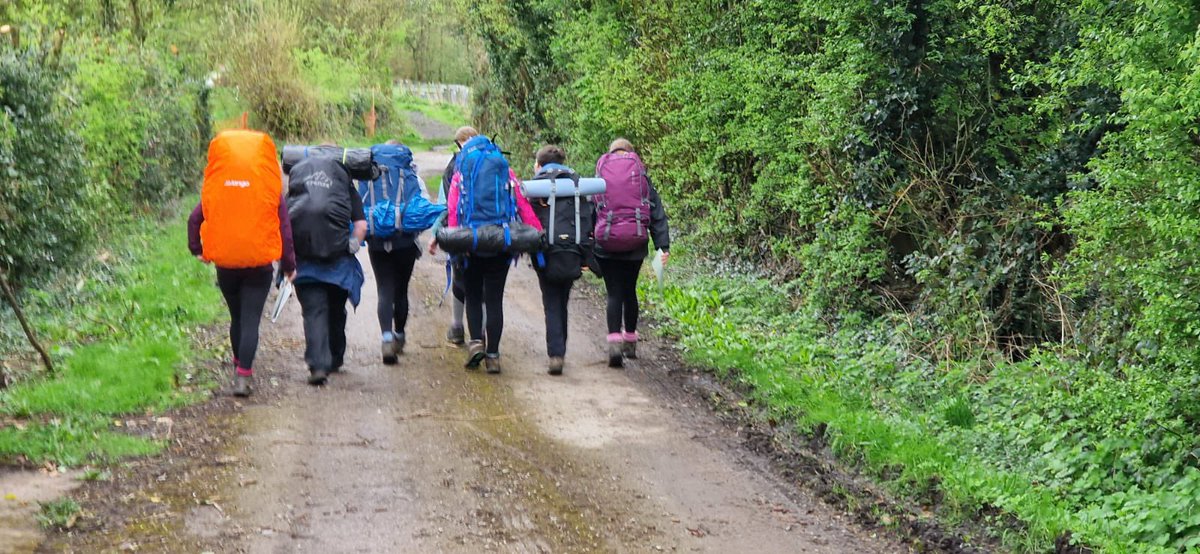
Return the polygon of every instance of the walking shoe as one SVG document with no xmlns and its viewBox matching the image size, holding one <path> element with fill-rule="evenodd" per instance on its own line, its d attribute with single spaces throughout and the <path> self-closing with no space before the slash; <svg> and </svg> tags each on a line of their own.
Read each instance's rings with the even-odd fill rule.
<svg viewBox="0 0 1200 554">
<path fill-rule="evenodd" d="M 563 374 L 564 361 L 564 357 L 549 357 L 548 374 L 557 376 Z"/>
<path fill-rule="evenodd" d="M 474 369 L 478 368 L 480 364 L 486 356 L 484 344 L 482 340 L 471 340 L 468 346 L 469 353 L 466 363 L 463 365 L 468 369 Z"/>
<path fill-rule="evenodd" d="M 406 335 L 403 333 L 396 333 L 395 336 L 396 350 L 396 354 L 399 355 L 403 354 L 406 343 Z"/>
<path fill-rule="evenodd" d="M 392 340 L 384 340 L 381 344 L 381 348 L 382 362 L 386 365 L 392 365 L 397 363 L 399 350 L 398 341 L 394 339 Z"/>
<path fill-rule="evenodd" d="M 637 332 L 627 332 L 622 335 L 623 343 L 622 353 L 624 357 L 628 359 L 637 359 L 637 343 L 639 339 Z"/>
<path fill-rule="evenodd" d="M 608 344 L 608 366 L 612 368 L 623 368 L 623 342 L 614 342 L 610 341 Z"/>
<path fill-rule="evenodd" d="M 247 397 L 251 395 L 250 376 L 244 375 L 236 375 L 234 385 L 232 391 L 232 395 L 239 397 Z"/>
<path fill-rule="evenodd" d="M 322 369 L 313 369 L 307 381 L 309 385 L 317 386 L 324 385 L 327 381 L 329 371 Z"/>
<path fill-rule="evenodd" d="M 498 355 L 494 356 L 488 355 L 485 360 L 486 372 L 489 374 L 497 374 L 501 373 L 501 366 L 500 361 Z"/>
<path fill-rule="evenodd" d="M 465 342 L 465 335 L 464 328 L 460 326 L 451 325 L 448 329 L 446 336 L 448 342 L 456 346 L 462 346 Z"/>
</svg>

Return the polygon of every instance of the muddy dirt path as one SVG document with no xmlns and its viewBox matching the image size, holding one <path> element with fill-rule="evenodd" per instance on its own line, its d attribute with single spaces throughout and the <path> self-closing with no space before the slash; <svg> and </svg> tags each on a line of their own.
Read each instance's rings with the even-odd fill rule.
<svg viewBox="0 0 1200 554">
<path fill-rule="evenodd" d="M 535 276 L 524 261 L 510 273 L 506 296 L 501 376 L 462 369 L 465 352 L 443 341 L 450 308 L 438 305 L 446 277 L 442 258 L 422 257 L 413 276 L 407 350 L 395 367 L 379 361 L 374 287 L 365 253 L 360 256 L 368 276 L 361 306 L 349 318 L 347 367 L 319 389 L 306 385 L 300 307 L 293 300 L 277 325 L 265 324 L 257 394 L 236 419 L 239 432 L 221 451 L 222 472 L 192 475 L 193 497 L 211 499 L 182 512 L 178 528 L 141 551 L 286 552 L 804 552 L 823 553 L 904 552 L 905 547 L 853 526 L 850 518 L 771 476 L 763 460 L 743 450 L 734 432 L 692 401 L 655 392 L 638 375 L 661 370 L 662 357 L 650 344 L 622 371 L 604 366 L 602 307 L 593 295 L 574 294 L 565 376 L 547 376 L 541 303 Z M 443 167 L 445 156 L 425 153 L 417 160 L 429 174 Z"/>
</svg>

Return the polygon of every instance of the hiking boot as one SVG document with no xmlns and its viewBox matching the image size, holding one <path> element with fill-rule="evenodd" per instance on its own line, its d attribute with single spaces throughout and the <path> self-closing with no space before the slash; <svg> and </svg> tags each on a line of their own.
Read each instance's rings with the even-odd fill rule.
<svg viewBox="0 0 1200 554">
<path fill-rule="evenodd" d="M 395 337 L 396 351 L 396 355 L 403 355 L 406 344 L 406 335 L 403 333 L 396 333 Z"/>
<path fill-rule="evenodd" d="M 637 359 L 637 341 L 631 342 L 622 342 L 622 354 L 625 358 L 630 359 Z"/>
<path fill-rule="evenodd" d="M 623 368 L 623 342 L 608 342 L 608 366 L 612 368 Z"/>
<path fill-rule="evenodd" d="M 548 365 L 548 374 L 557 376 L 563 374 L 564 361 L 564 357 L 550 357 Z"/>
<path fill-rule="evenodd" d="M 329 372 L 323 369 L 313 369 L 307 381 L 309 385 L 318 386 L 326 384 Z"/>
<path fill-rule="evenodd" d="M 247 397 L 251 395 L 250 376 L 242 375 L 236 375 L 232 391 L 232 394 L 237 397 Z"/>
<path fill-rule="evenodd" d="M 463 365 L 468 369 L 474 369 L 478 368 L 480 364 L 486 356 L 484 343 L 480 340 L 471 340 L 468 346 L 468 357 L 466 363 Z"/>
<path fill-rule="evenodd" d="M 463 326 L 457 326 L 451 325 L 448 329 L 446 336 L 447 341 L 451 344 L 457 346 L 462 346 L 465 342 L 465 334 Z"/>
<path fill-rule="evenodd" d="M 485 361 L 486 371 L 489 374 L 500 374 L 502 369 L 498 355 L 496 356 L 487 356 Z"/>
<path fill-rule="evenodd" d="M 381 348 L 382 362 L 386 365 L 393 365 L 397 363 L 399 350 L 398 341 L 394 339 L 392 340 L 386 340 L 381 343 Z"/>
</svg>

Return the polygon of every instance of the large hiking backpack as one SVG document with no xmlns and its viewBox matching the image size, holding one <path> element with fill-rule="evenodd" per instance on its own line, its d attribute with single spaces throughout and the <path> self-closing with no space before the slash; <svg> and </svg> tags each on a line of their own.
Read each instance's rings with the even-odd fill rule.
<svg viewBox="0 0 1200 554">
<path fill-rule="evenodd" d="M 515 193 L 510 183 L 510 167 L 499 147 L 485 136 L 480 135 L 471 139 L 464 145 L 457 159 L 456 171 L 461 175 L 458 208 L 458 228 L 442 228 L 437 237 L 439 245 L 449 253 L 490 253 L 535 251 L 540 245 L 540 232 L 517 221 L 517 210 Z"/>
<path fill-rule="evenodd" d="M 204 258 L 223 268 L 243 268 L 263 266 L 281 258 L 282 238 L 280 234 L 279 207 L 282 194 L 282 179 L 273 141 L 264 133 L 247 130 L 222 131 L 210 142 L 201 199 L 204 218 L 200 231 Z"/>
<path fill-rule="evenodd" d="M 534 209 L 547 232 L 544 250 L 538 256 L 535 267 L 549 281 L 555 283 L 568 283 L 579 278 L 592 245 L 593 217 L 593 207 L 587 188 L 582 186 L 580 177 L 576 172 L 566 169 L 555 169 L 538 174 L 534 181 L 526 181 L 523 187 L 528 198 L 535 199 Z M 603 181 L 592 180 L 588 181 L 596 195 L 604 192 Z"/>
<path fill-rule="evenodd" d="M 487 225 L 507 225 L 516 218 L 516 203 L 510 184 L 510 166 L 500 149 L 488 137 L 480 135 L 471 139 L 465 144 L 457 162 L 457 171 L 461 176 L 458 208 L 460 225 L 474 229 Z"/>
<path fill-rule="evenodd" d="M 412 169 L 412 151 L 403 145 L 378 144 L 371 147 L 371 152 L 376 164 L 380 166 L 380 177 L 374 180 L 359 180 L 359 193 L 363 200 L 368 226 L 368 235 L 376 238 L 387 239 L 403 230 L 403 213 L 410 199 L 421 196 L 418 177 Z"/>
<path fill-rule="evenodd" d="M 595 196 L 597 207 L 595 229 L 595 241 L 602 249 L 609 252 L 628 252 L 645 247 L 649 239 L 651 205 L 649 183 L 644 165 L 636 153 L 620 151 L 606 154 L 597 161 L 596 174 L 607 182 L 606 194 Z"/>
<path fill-rule="evenodd" d="M 378 168 L 374 162 L 371 150 L 366 148 L 344 148 L 336 146 L 319 146 L 285 145 L 282 150 L 280 158 L 284 173 L 290 174 L 291 169 L 302 160 L 313 157 L 330 158 L 337 160 L 344 168 L 352 179 L 367 180 L 372 180 L 379 177 Z"/>
<path fill-rule="evenodd" d="M 343 165 L 332 158 L 310 157 L 299 162 L 291 168 L 287 199 L 288 213 L 291 221 L 296 255 L 300 257 L 328 260 L 347 253 L 352 219 L 351 180 Z"/>
</svg>

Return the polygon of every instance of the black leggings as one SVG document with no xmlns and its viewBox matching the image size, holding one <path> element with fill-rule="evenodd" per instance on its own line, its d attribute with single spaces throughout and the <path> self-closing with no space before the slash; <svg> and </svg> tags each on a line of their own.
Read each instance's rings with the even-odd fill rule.
<svg viewBox="0 0 1200 554">
<path fill-rule="evenodd" d="M 252 369 L 258 345 L 260 323 L 266 299 L 270 289 L 273 270 L 269 265 L 255 268 L 235 269 L 217 268 L 217 281 L 230 313 L 231 320 L 229 334 L 233 354 L 240 368 L 248 370 Z"/>
<path fill-rule="evenodd" d="M 409 312 L 408 290 L 415 263 L 420 256 L 420 251 L 416 244 L 412 244 L 407 247 L 389 252 L 382 250 L 372 250 L 368 252 L 370 261 L 376 280 L 378 300 L 377 315 L 382 333 L 393 331 L 404 334 Z"/>
<path fill-rule="evenodd" d="M 570 293 L 574 282 L 557 283 L 548 281 L 542 274 L 538 273 L 539 284 L 541 291 L 544 310 L 546 333 L 547 353 L 548 357 L 564 357 L 566 353 L 566 346 L 568 335 L 568 323 L 569 319 L 568 310 Z"/>
<path fill-rule="evenodd" d="M 637 295 L 637 281 L 644 260 L 623 260 L 607 258 L 598 259 L 601 266 L 607 294 L 607 319 L 608 333 L 620 333 L 624 323 L 624 331 L 630 333 L 636 332 L 639 314 L 639 305 Z"/>
<path fill-rule="evenodd" d="M 468 256 L 464 261 L 465 265 L 463 270 L 464 286 L 466 295 L 465 306 L 468 331 L 471 340 L 486 340 L 486 353 L 490 355 L 498 355 L 503 326 L 503 309 L 502 305 L 505 285 L 512 257 L 505 254 L 491 257 Z M 486 333 L 484 327 L 484 305 L 487 313 Z"/>
</svg>

